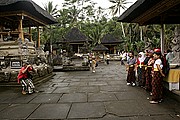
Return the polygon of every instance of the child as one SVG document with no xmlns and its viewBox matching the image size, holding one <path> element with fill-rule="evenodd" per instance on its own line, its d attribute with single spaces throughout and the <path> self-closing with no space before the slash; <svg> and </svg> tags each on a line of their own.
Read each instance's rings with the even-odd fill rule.
<svg viewBox="0 0 180 120">
<path fill-rule="evenodd" d="M 92 56 L 92 61 L 91 66 L 92 68 L 92 72 L 95 73 L 96 61 L 95 56 Z"/>
<path fill-rule="evenodd" d="M 132 86 L 135 86 L 135 77 L 136 79 L 135 74 L 135 70 L 136 58 L 135 60 L 133 52 L 130 52 L 129 54 L 129 58 L 127 62 L 126 68 L 128 72 L 127 79 L 127 85 L 131 85 L 132 83 Z"/>
<path fill-rule="evenodd" d="M 153 70 L 154 70 L 153 74 L 152 83 L 152 100 L 149 102 L 152 104 L 156 104 L 162 101 L 163 87 L 163 82 L 162 84 L 163 80 L 163 76 L 164 78 L 165 76 L 162 71 L 163 65 L 161 58 L 161 52 L 155 52 L 154 55 L 155 62 L 153 66 Z"/>
<path fill-rule="evenodd" d="M 33 83 L 32 82 L 31 77 L 32 79 L 32 77 L 29 72 L 30 71 L 35 71 L 31 65 L 28 64 L 30 63 L 25 62 L 23 65 L 23 66 L 19 72 L 18 77 L 18 83 L 21 83 L 22 87 L 22 94 L 30 93 L 28 94 L 30 94 L 34 92 L 34 88 L 35 88 Z"/>
</svg>

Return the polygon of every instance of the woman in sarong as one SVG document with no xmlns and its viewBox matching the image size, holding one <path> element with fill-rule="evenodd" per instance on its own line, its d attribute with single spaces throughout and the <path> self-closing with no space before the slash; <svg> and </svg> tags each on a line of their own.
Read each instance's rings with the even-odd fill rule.
<svg viewBox="0 0 180 120">
<path fill-rule="evenodd" d="M 164 75 L 162 70 L 163 66 L 163 64 L 161 58 L 161 52 L 155 52 L 154 55 L 155 62 L 153 66 L 153 69 L 154 73 L 153 71 L 152 86 L 152 100 L 149 102 L 152 104 L 156 104 L 162 101 L 163 95 L 163 82 L 162 84 L 163 80 L 163 76 L 164 77 L 166 76 Z"/>
<path fill-rule="evenodd" d="M 152 72 L 153 68 L 152 70 L 154 62 L 153 54 L 153 50 L 150 50 L 148 54 L 149 59 L 147 65 L 145 69 L 146 69 L 146 74 L 145 72 L 146 79 L 146 83 L 145 87 L 146 85 L 146 89 L 149 93 L 150 92 L 151 95 L 152 89 L 152 84 L 151 86 L 152 80 Z"/>
</svg>

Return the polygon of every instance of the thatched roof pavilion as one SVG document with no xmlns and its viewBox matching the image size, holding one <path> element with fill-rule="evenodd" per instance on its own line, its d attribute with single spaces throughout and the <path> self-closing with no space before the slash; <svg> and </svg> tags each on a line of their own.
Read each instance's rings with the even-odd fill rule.
<svg viewBox="0 0 180 120">
<path fill-rule="evenodd" d="M 103 37 L 101 41 L 102 44 L 109 49 L 109 53 L 114 54 L 116 54 L 117 51 L 116 46 L 121 43 L 123 43 L 123 41 L 116 38 L 112 35 L 111 34 L 107 34 L 104 36 Z"/>
<path fill-rule="evenodd" d="M 62 44 L 63 43 L 67 43 L 71 45 L 72 45 L 73 49 L 74 52 L 78 53 L 80 52 L 80 48 L 82 48 L 84 44 L 90 43 L 93 41 L 91 40 L 77 28 L 75 27 L 71 29 L 70 29 L 64 37 L 63 40 L 62 40 L 56 43 Z"/>
<path fill-rule="evenodd" d="M 180 18 L 180 0 L 137 0 L 134 4 L 121 15 L 118 20 L 120 22 L 137 23 L 141 24 L 139 25 L 156 24 L 179 24 Z"/>
<path fill-rule="evenodd" d="M 108 48 L 101 44 L 97 44 L 92 50 L 93 51 L 100 52 L 104 52 L 110 50 Z"/>
<path fill-rule="evenodd" d="M 52 16 L 39 6 L 31 0 L 1 0 L 0 3 L 0 25 L 2 25 L 6 27 L 18 27 L 18 25 L 19 19 L 23 19 L 24 22 L 22 23 L 23 27 L 27 27 L 32 26 L 30 27 L 43 26 L 48 24 L 52 24 L 56 23 L 56 21 Z"/>
<path fill-rule="evenodd" d="M 91 42 L 91 40 L 81 32 L 78 28 L 75 27 L 71 29 L 70 28 L 69 33 L 68 31 L 64 38 L 64 42 L 68 42 L 72 44 L 77 44 L 75 43 L 80 44 L 81 44 L 85 42 Z"/>
<path fill-rule="evenodd" d="M 101 41 L 102 45 L 103 44 L 116 45 L 122 43 L 123 41 L 115 38 L 114 36 L 110 34 L 105 34 L 107 35 L 104 35 Z"/>
<path fill-rule="evenodd" d="M 24 35 L 29 36 L 30 41 L 32 41 L 32 38 L 31 27 L 37 27 L 38 31 L 38 48 L 40 45 L 40 35 L 39 26 L 42 26 L 50 24 L 55 24 L 56 22 L 56 20 L 47 12 L 31 0 L 1 0 L 0 3 L 0 34 L 5 36 L 9 35 L 16 36 L 16 38 L 21 38 L 23 42 L 24 40 Z M 26 28 L 24 27 L 29 27 L 29 33 L 24 33 L 23 28 Z"/>
</svg>

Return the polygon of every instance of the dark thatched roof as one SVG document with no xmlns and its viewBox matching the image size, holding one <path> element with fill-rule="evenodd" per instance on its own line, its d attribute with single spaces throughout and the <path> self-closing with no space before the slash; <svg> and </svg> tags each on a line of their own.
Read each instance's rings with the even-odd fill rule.
<svg viewBox="0 0 180 120">
<path fill-rule="evenodd" d="M 101 43 L 104 44 L 116 44 L 124 42 L 117 39 L 112 35 L 110 34 L 105 34 L 107 35 L 103 36 Z"/>
<path fill-rule="evenodd" d="M 108 51 L 109 49 L 103 45 L 102 44 L 98 44 L 98 45 L 94 47 L 92 51 Z"/>
<path fill-rule="evenodd" d="M 179 24 L 180 22 L 180 0 L 138 0 L 121 15 L 118 20 L 120 22 L 137 23 L 141 24 L 139 25 L 156 24 Z"/>
<path fill-rule="evenodd" d="M 18 21 L 19 18 L 16 16 L 20 16 L 23 15 L 24 17 L 24 21 L 29 22 L 29 25 L 34 26 L 36 25 L 31 23 L 35 21 L 37 22 L 36 23 L 36 24 L 41 25 L 52 24 L 56 23 L 56 20 L 47 12 L 31 0 L 0 0 L 0 15 L 1 25 L 4 18 L 6 20 L 4 21 L 9 21 L 9 23 L 14 24 L 11 22 L 15 22 Z M 37 21 L 35 20 L 39 20 Z"/>
<path fill-rule="evenodd" d="M 77 28 L 73 28 L 66 34 L 64 40 L 65 38 L 65 42 L 74 43 L 83 43 L 89 41 L 90 43 L 91 40 L 86 36 Z"/>
</svg>

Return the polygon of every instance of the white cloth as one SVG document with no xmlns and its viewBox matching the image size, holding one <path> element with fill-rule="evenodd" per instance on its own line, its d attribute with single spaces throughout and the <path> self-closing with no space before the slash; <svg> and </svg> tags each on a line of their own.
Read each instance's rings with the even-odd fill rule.
<svg viewBox="0 0 180 120">
<path fill-rule="evenodd" d="M 138 53 L 142 56 L 138 58 L 141 63 L 144 62 L 145 58 L 145 54 L 142 52 Z"/>
<path fill-rule="evenodd" d="M 122 58 L 122 60 L 125 60 L 127 56 L 127 53 L 123 53 Z"/>
<path fill-rule="evenodd" d="M 154 69 L 157 68 L 157 65 L 160 65 L 161 70 L 163 67 L 163 65 L 161 59 L 157 59 L 154 64 Z"/>
</svg>

